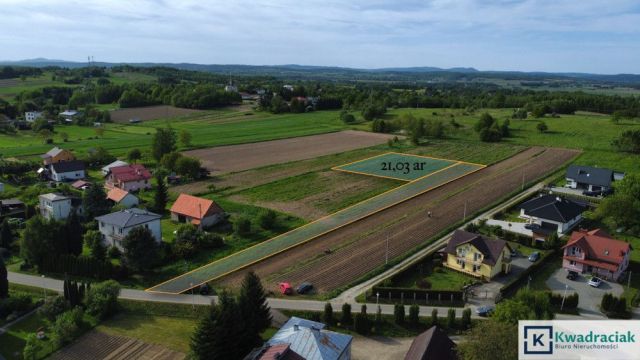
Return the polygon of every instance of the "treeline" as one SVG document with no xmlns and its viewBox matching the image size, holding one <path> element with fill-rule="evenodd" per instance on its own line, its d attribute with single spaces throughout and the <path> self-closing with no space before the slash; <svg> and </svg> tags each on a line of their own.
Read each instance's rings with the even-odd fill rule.
<svg viewBox="0 0 640 360">
<path fill-rule="evenodd" d="M 38 76 L 42 74 L 42 69 L 38 68 L 28 67 L 20 67 L 6 66 L 2 66 L 0 69 L 0 79 L 6 79 L 17 78 L 25 76 Z"/>
</svg>

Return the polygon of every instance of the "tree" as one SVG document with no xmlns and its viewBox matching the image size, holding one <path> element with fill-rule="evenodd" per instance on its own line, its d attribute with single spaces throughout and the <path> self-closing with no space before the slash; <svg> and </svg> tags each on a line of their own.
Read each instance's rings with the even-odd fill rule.
<svg viewBox="0 0 640 360">
<path fill-rule="evenodd" d="M 191 133 L 185 130 L 182 130 L 179 134 L 179 140 L 183 147 L 187 148 L 191 146 L 192 137 Z"/>
<path fill-rule="evenodd" d="M 160 161 L 160 165 L 164 168 L 170 171 L 175 171 L 177 160 L 183 157 L 182 153 L 176 152 L 169 152 L 171 153 L 164 154 L 161 159 Z"/>
<path fill-rule="evenodd" d="M 376 324 L 379 325 L 382 323 L 382 312 L 381 307 L 382 306 L 378 305 L 376 313 L 375 320 Z"/>
<path fill-rule="evenodd" d="M 95 129 L 94 127 L 94 131 L 96 135 L 96 136 L 102 138 L 104 136 L 105 130 L 103 127 L 96 127 Z"/>
<path fill-rule="evenodd" d="M 259 223 L 262 228 L 267 230 L 272 229 L 275 227 L 277 219 L 277 215 L 275 211 L 271 210 L 262 211 L 258 218 Z"/>
<path fill-rule="evenodd" d="M 108 280 L 86 288 L 86 309 L 88 313 L 99 318 L 99 319 L 103 320 L 116 313 L 118 308 L 118 304 L 117 300 L 120 293 L 120 286 L 115 280 Z"/>
<path fill-rule="evenodd" d="M 89 188 L 84 191 L 82 197 L 83 201 L 84 213 L 87 219 L 91 219 L 108 213 L 111 209 L 111 205 L 102 186 L 96 184 L 92 184 Z"/>
<path fill-rule="evenodd" d="M 409 311 L 409 323 L 413 326 L 417 326 L 419 323 L 419 306 L 416 304 L 414 304 L 410 306 Z"/>
<path fill-rule="evenodd" d="M 475 131 L 479 133 L 480 140 L 486 142 L 498 142 L 502 140 L 503 134 L 509 132 L 507 123 L 506 129 L 503 127 L 501 128 L 497 120 L 487 113 L 483 113 L 479 119 L 474 126 Z"/>
<path fill-rule="evenodd" d="M 340 120 L 344 122 L 346 124 L 351 124 L 355 122 L 356 120 L 354 116 L 346 111 L 347 110 L 343 110 L 340 114 Z"/>
<path fill-rule="evenodd" d="M 355 316 L 354 323 L 354 330 L 360 334 L 365 335 L 369 334 L 371 327 L 371 323 L 367 314 L 367 308 L 364 303 L 361 307 L 361 311 Z"/>
<path fill-rule="evenodd" d="M 2 256 L 0 254 L 0 299 L 4 299 L 8 297 L 9 296 L 9 292 L 8 273 Z"/>
<path fill-rule="evenodd" d="M 48 129 L 43 129 L 38 132 L 38 136 L 43 139 L 43 142 L 48 143 L 49 141 L 52 137 L 53 133 Z"/>
<path fill-rule="evenodd" d="M 13 231 L 7 217 L 5 217 L 5 218 L 0 226 L 0 247 L 8 249 L 10 248 L 13 241 L 14 240 Z"/>
<path fill-rule="evenodd" d="M 106 260 L 107 250 L 102 241 L 102 235 L 99 231 L 95 230 L 88 230 L 84 235 L 83 239 L 85 243 L 89 249 L 90 256 L 100 261 Z"/>
<path fill-rule="evenodd" d="M 243 280 L 238 301 L 244 327 L 244 334 L 241 339 L 242 341 L 242 348 L 248 353 L 255 347 L 262 343 L 260 334 L 271 326 L 272 319 L 265 291 L 258 276 L 253 271 L 248 272 Z"/>
<path fill-rule="evenodd" d="M 241 313 L 237 302 L 225 291 L 220 294 L 218 304 L 211 306 L 210 314 L 201 319 L 191 339 L 191 353 L 194 358 L 199 359 L 242 359 L 246 353 L 246 349 L 241 348 L 241 342 L 243 334 L 243 330 Z"/>
<path fill-rule="evenodd" d="M 463 311 L 461 321 L 461 329 L 463 330 L 467 330 L 470 328 L 471 324 L 471 309 L 466 307 Z"/>
<path fill-rule="evenodd" d="M 604 198 L 601 203 L 590 217 L 603 222 L 612 228 L 618 228 L 622 227 L 632 234 L 640 234 L 640 175 L 636 174 L 627 174 L 623 180 L 614 183 L 614 193 Z"/>
<path fill-rule="evenodd" d="M 543 244 L 546 249 L 555 249 L 559 247 L 560 245 L 560 240 L 558 235 L 555 231 L 551 233 Z"/>
<path fill-rule="evenodd" d="M 161 174 L 156 174 L 156 183 L 157 183 L 155 191 L 154 196 L 153 208 L 155 212 L 162 215 L 165 211 L 168 200 L 169 195 L 168 194 L 168 190 L 164 178 Z"/>
<path fill-rule="evenodd" d="M 174 130 L 169 126 L 163 128 L 157 128 L 156 132 L 153 136 L 152 141 L 152 155 L 156 161 L 160 161 L 163 155 L 171 152 L 176 150 L 176 135 Z"/>
<path fill-rule="evenodd" d="M 536 125 L 536 129 L 540 132 L 543 133 L 547 131 L 548 130 L 548 126 L 547 125 L 543 120 Z"/>
<path fill-rule="evenodd" d="M 44 317 L 51 322 L 55 321 L 56 317 L 61 314 L 68 310 L 70 306 L 67 300 L 62 296 L 50 296 L 52 297 L 47 297 L 42 306 L 38 309 L 38 313 Z"/>
<path fill-rule="evenodd" d="M 333 310 L 331 303 L 327 302 L 324 307 L 323 318 L 323 322 L 330 326 L 334 325 Z"/>
<path fill-rule="evenodd" d="M 438 324 L 438 312 L 437 308 L 435 308 L 432 310 L 431 319 L 431 326 L 437 326 Z"/>
<path fill-rule="evenodd" d="M 510 360 L 518 358 L 518 330 L 517 326 L 509 323 L 504 323 L 491 319 L 484 321 L 480 321 L 467 335 L 465 341 L 459 343 L 457 347 L 457 351 L 461 360 Z"/>
<path fill-rule="evenodd" d="M 141 151 L 137 148 L 133 148 L 135 149 L 131 149 L 127 154 L 127 160 L 134 163 L 141 159 L 142 155 Z"/>
<path fill-rule="evenodd" d="M 394 319 L 395 323 L 400 325 L 404 324 L 405 320 L 405 310 L 404 305 L 399 304 L 395 304 L 394 307 Z"/>
<path fill-rule="evenodd" d="M 456 317 L 456 313 L 455 309 L 450 308 L 449 310 L 448 308 L 447 321 L 447 328 L 450 329 L 454 329 L 455 327 Z"/>
<path fill-rule="evenodd" d="M 620 152 L 626 152 L 636 154 L 640 154 L 640 130 L 626 130 L 617 138 L 612 141 L 612 145 Z"/>
<path fill-rule="evenodd" d="M 199 159 L 194 158 L 190 157 L 182 156 L 176 160 L 175 166 L 175 170 L 177 173 L 190 179 L 198 179 L 200 176 L 201 163 Z"/>
<path fill-rule="evenodd" d="M 517 324 L 519 320 L 544 320 L 553 319 L 553 312 L 548 295 L 544 292 L 525 289 L 520 289 L 512 299 L 508 299 L 499 303 L 496 308 L 492 318 L 505 323 Z"/>
<path fill-rule="evenodd" d="M 51 227 L 45 219 L 40 216 L 34 216 L 26 222 L 25 228 L 22 235 L 20 245 L 20 256 L 25 260 L 27 264 L 33 265 L 37 265 L 41 264 L 44 258 L 53 254 L 55 254 L 54 245 L 54 234 L 52 234 Z"/>
<path fill-rule="evenodd" d="M 351 311 L 351 305 L 345 302 L 342 306 L 341 320 L 340 321 L 343 327 L 344 326 L 349 326 L 353 323 L 353 319 Z"/>
<path fill-rule="evenodd" d="M 133 228 L 122 240 L 122 246 L 124 250 L 124 259 L 126 264 L 135 270 L 142 271 L 149 271 L 157 262 L 158 251 L 156 240 L 150 230 L 142 226 Z"/>
<path fill-rule="evenodd" d="M 67 219 L 65 226 L 65 230 L 69 253 L 76 255 L 76 256 L 82 254 L 83 244 L 83 234 L 84 230 L 81 222 L 80 221 L 79 217 L 75 211 L 71 211 L 71 213 Z"/>
<path fill-rule="evenodd" d="M 51 327 L 52 337 L 53 342 L 59 347 L 72 341 L 78 333 L 82 323 L 83 311 L 79 306 L 75 308 L 65 312 L 58 316 Z"/>
</svg>

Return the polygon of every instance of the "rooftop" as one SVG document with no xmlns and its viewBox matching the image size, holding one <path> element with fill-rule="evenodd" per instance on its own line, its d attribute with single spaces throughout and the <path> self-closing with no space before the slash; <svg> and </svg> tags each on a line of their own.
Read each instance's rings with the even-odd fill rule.
<svg viewBox="0 0 640 360">
<path fill-rule="evenodd" d="M 608 169 L 577 165 L 570 165 L 567 169 L 566 177 L 574 180 L 578 182 L 593 185 L 610 187 L 613 180 L 614 174 L 613 170 Z"/>
<path fill-rule="evenodd" d="M 146 223 L 152 221 L 161 219 L 161 215 L 156 214 L 148 211 L 136 208 L 132 208 L 97 217 L 96 218 L 98 221 L 124 228 L 130 227 Z"/>
<path fill-rule="evenodd" d="M 126 196 L 130 194 L 129 192 L 116 187 L 110 189 L 107 194 L 107 199 L 111 200 L 117 203 L 118 203 L 123 200 Z"/>
<path fill-rule="evenodd" d="M 584 230 L 574 231 L 571 235 L 570 239 L 563 248 L 576 245 L 583 249 L 586 254 L 585 258 L 589 260 L 618 265 L 623 262 L 626 253 L 632 249 L 631 245 L 625 241 L 614 239 L 607 233 L 600 229 L 595 229 L 590 231 Z M 607 267 L 600 265 L 600 267 Z"/>
<path fill-rule="evenodd" d="M 61 173 L 85 170 L 85 165 L 83 161 L 79 160 L 73 160 L 71 161 L 65 161 L 54 163 L 50 165 L 53 170 L 57 173 Z"/>
<path fill-rule="evenodd" d="M 69 200 L 70 198 L 61 194 L 53 193 L 48 193 L 46 194 L 41 194 L 39 197 L 53 202 L 58 201 Z"/>
<path fill-rule="evenodd" d="M 181 194 L 172 206 L 170 211 L 196 219 L 200 219 L 218 213 L 222 213 L 223 209 L 212 200 L 201 198 L 186 194 Z"/>
<path fill-rule="evenodd" d="M 116 180 L 124 182 L 144 180 L 147 180 L 151 178 L 151 174 L 150 171 L 140 164 L 131 164 L 133 165 L 116 166 L 109 169 L 112 175 Z"/>
<path fill-rule="evenodd" d="M 555 196 L 556 195 L 542 195 L 527 201 L 519 207 L 524 210 L 526 215 L 549 220 L 565 223 L 575 218 L 587 209 L 587 205 L 583 203 Z"/>
<path fill-rule="evenodd" d="M 337 359 L 350 347 L 352 340 L 352 336 L 346 335 L 324 330 L 324 324 L 302 319 L 293 316 L 267 343 L 270 347 L 280 344 L 289 344 L 290 349 L 307 360 L 322 360 Z"/>
<path fill-rule="evenodd" d="M 499 239 L 487 238 L 481 235 L 461 230 L 456 230 L 447 244 L 446 252 L 453 255 L 457 254 L 456 249 L 461 245 L 466 244 L 470 244 L 483 254 L 482 262 L 492 266 L 496 264 L 505 246 L 510 247 L 506 241 Z"/>
</svg>

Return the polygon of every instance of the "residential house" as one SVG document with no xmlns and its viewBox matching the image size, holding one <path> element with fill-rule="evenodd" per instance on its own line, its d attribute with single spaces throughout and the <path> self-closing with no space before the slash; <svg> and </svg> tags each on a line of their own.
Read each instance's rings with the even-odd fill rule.
<svg viewBox="0 0 640 360">
<path fill-rule="evenodd" d="M 433 326 L 426 331 L 418 335 L 413 341 L 404 359 L 407 360 L 429 360 L 433 359 L 442 360 L 454 360 L 459 359 L 455 350 L 456 345 L 447 335 L 447 334 L 436 326 Z"/>
<path fill-rule="evenodd" d="M 531 224 L 535 224 L 532 230 L 534 239 L 538 241 L 544 241 L 549 235 L 555 231 L 560 235 L 565 233 L 579 223 L 582 219 L 582 214 L 587 208 L 587 204 L 569 199 L 564 199 L 554 195 L 540 195 L 520 205 L 520 217 L 527 220 Z"/>
<path fill-rule="evenodd" d="M 563 268 L 580 273 L 592 274 L 606 279 L 615 281 L 619 280 L 623 272 L 627 269 L 632 248 L 629 243 L 619 240 L 613 238 L 607 233 L 601 229 L 597 229 L 589 231 L 583 229 L 572 232 L 570 239 L 563 248 L 564 252 L 563 257 Z"/>
<path fill-rule="evenodd" d="M 128 163 L 120 160 L 115 160 L 115 161 L 101 168 L 101 171 L 104 177 L 108 175 L 111 168 L 116 167 L 125 166 L 129 165 Z"/>
<path fill-rule="evenodd" d="M 103 216 L 95 217 L 99 225 L 99 230 L 102 235 L 104 244 L 108 246 L 115 246 L 122 250 L 121 242 L 132 229 L 142 226 L 150 230 L 156 241 L 160 242 L 162 238 L 161 233 L 161 222 L 160 224 L 161 215 L 153 213 L 137 208 L 133 208 L 115 212 Z"/>
<path fill-rule="evenodd" d="M 76 118 L 81 115 L 81 113 L 75 110 L 66 110 L 64 111 L 59 113 L 58 115 L 63 118 L 66 122 L 72 122 Z"/>
<path fill-rule="evenodd" d="M 607 191 L 612 189 L 612 182 L 624 179 L 624 173 L 614 171 L 610 169 L 576 165 L 571 165 L 567 168 L 566 175 L 567 187 L 574 189 L 581 189 L 589 191 Z"/>
<path fill-rule="evenodd" d="M 42 217 L 51 220 L 66 220 L 72 212 L 76 212 L 77 214 L 82 215 L 82 203 L 80 198 L 74 197 L 69 197 L 64 195 L 53 193 L 39 195 L 39 212 Z"/>
<path fill-rule="evenodd" d="M 109 173 L 107 176 L 105 186 L 110 189 L 116 187 L 126 191 L 137 191 L 141 189 L 147 189 L 151 188 L 150 180 L 151 178 L 151 173 L 142 164 L 135 164 L 131 165 L 119 166 L 110 168 Z"/>
<path fill-rule="evenodd" d="M 24 115 L 25 117 L 25 121 L 29 123 L 33 123 L 38 119 L 43 117 L 43 112 L 33 111 L 29 111 L 31 112 L 25 112 Z"/>
<path fill-rule="evenodd" d="M 0 217 L 4 218 L 5 217 L 9 217 L 26 218 L 26 205 L 21 201 L 17 199 L 2 199 L 0 202 Z"/>
<path fill-rule="evenodd" d="M 48 175 L 50 179 L 57 182 L 61 182 L 72 181 L 85 178 L 86 175 L 85 170 L 85 165 L 83 161 L 77 160 L 71 160 L 73 161 L 68 161 L 53 163 L 49 165 L 48 170 Z"/>
<path fill-rule="evenodd" d="M 55 163 L 66 161 L 71 161 L 75 160 L 75 157 L 70 151 L 56 147 L 54 147 L 46 153 L 40 156 L 43 158 L 43 162 L 45 166 Z"/>
<path fill-rule="evenodd" d="M 131 208 L 137 206 L 139 203 L 139 199 L 134 195 L 127 191 L 115 187 L 110 189 L 107 193 L 107 199 L 111 201 L 116 205 L 120 205 L 126 208 Z"/>
<path fill-rule="evenodd" d="M 92 186 L 93 184 L 90 182 L 83 180 L 77 180 L 71 184 L 71 187 L 77 190 L 81 190 L 83 191 Z"/>
<path fill-rule="evenodd" d="M 487 238 L 481 235 L 460 230 L 456 230 L 447 244 L 445 252 L 447 256 L 444 262 L 445 267 L 476 277 L 486 279 L 490 279 L 501 273 L 509 273 L 511 269 L 511 248 L 507 242 L 499 239 Z"/>
<path fill-rule="evenodd" d="M 318 360 L 347 360 L 351 359 L 351 346 L 353 338 L 352 336 L 324 330 L 325 325 L 321 323 L 295 317 L 291 317 L 279 330 L 263 347 L 254 351 L 245 358 L 251 360 L 265 359 L 273 360 L 277 359 L 282 360 L 297 360 L 301 359 Z"/>
<path fill-rule="evenodd" d="M 190 223 L 202 228 L 210 227 L 221 221 L 224 217 L 224 210 L 212 200 L 197 197 L 186 194 L 181 194 L 171 207 L 171 216 L 172 220 L 181 223 Z"/>
</svg>

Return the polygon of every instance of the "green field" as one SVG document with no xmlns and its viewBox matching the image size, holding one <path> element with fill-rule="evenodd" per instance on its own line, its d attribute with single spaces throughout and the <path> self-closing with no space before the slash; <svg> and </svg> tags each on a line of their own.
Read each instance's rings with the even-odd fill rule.
<svg viewBox="0 0 640 360">
<path fill-rule="evenodd" d="M 433 174 L 361 202 L 343 210 L 271 239 L 212 263 L 148 289 L 148 291 L 166 293 L 178 293 L 183 292 L 195 286 L 220 277 L 292 247 L 311 240 L 325 233 L 353 222 L 437 187 L 482 168 L 482 166 L 463 163 L 459 163 Z"/>
<path fill-rule="evenodd" d="M 393 179 L 408 181 L 412 181 L 455 164 L 455 161 L 440 159 L 408 154 L 396 153 L 387 153 L 378 156 L 339 166 L 333 168 L 334 170 Z"/>
</svg>

